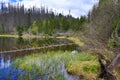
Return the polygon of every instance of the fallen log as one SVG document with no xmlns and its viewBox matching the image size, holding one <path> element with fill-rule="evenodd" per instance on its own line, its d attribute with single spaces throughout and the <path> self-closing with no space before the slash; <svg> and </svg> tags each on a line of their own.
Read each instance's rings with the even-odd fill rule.
<svg viewBox="0 0 120 80">
<path fill-rule="evenodd" d="M 116 78 L 110 71 L 107 67 L 102 61 L 100 58 L 99 60 L 101 71 L 100 75 L 99 73 L 99 78 L 103 78 L 105 80 L 116 80 Z"/>
<path fill-rule="evenodd" d="M 119 63 L 120 58 L 120 54 L 119 54 L 109 63 L 106 61 L 105 65 L 103 61 L 104 60 L 105 62 L 105 60 L 101 58 L 103 57 L 98 56 L 99 61 L 101 70 L 101 73 L 99 74 L 99 78 L 103 78 L 105 80 L 117 80 L 115 75 L 114 75 L 113 71 L 117 66 Z"/>
<path fill-rule="evenodd" d="M 108 69 L 112 70 L 116 68 L 119 63 L 120 59 L 120 54 L 116 55 L 116 56 L 108 67 Z"/>
<path fill-rule="evenodd" d="M 76 43 L 69 43 L 67 44 L 63 44 L 57 45 L 53 45 L 40 47 L 35 47 L 22 49 L 15 50 L 5 51 L 0 52 L 0 54 L 3 53 L 12 53 L 25 51 L 36 50 L 48 48 L 57 47 L 65 46 L 70 45 L 74 45 Z"/>
</svg>

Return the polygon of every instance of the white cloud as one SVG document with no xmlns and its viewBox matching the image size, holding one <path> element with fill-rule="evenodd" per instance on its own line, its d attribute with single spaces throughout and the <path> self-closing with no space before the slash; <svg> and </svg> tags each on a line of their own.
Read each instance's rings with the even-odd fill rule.
<svg viewBox="0 0 120 80">
<path fill-rule="evenodd" d="M 24 4 L 25 7 L 28 8 L 33 6 L 40 7 L 42 6 L 40 5 L 45 6 L 49 7 L 48 8 L 53 10 L 54 11 L 59 12 L 57 13 L 62 13 L 62 11 L 64 15 L 67 15 L 69 13 L 69 9 L 71 11 L 71 15 L 75 17 L 80 17 L 82 15 L 86 15 L 89 11 L 90 10 L 93 8 L 91 7 L 99 1 L 97 0 L 22 0 L 21 3 Z M 6 1 L 10 1 L 8 0 L 3 0 Z M 20 0 L 16 0 L 18 1 Z"/>
<path fill-rule="evenodd" d="M 0 0 L 0 2 L 6 2 L 6 3 L 10 1 L 8 0 Z"/>
</svg>

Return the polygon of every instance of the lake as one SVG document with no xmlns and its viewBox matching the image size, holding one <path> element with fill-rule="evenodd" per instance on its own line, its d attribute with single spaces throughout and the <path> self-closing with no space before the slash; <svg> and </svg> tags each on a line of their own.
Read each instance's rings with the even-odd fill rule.
<svg viewBox="0 0 120 80">
<path fill-rule="evenodd" d="M 17 58 L 24 57 L 22 56 L 33 54 L 31 53 L 44 52 L 51 50 L 55 50 L 53 51 L 58 50 L 67 50 L 71 51 L 76 49 L 77 46 L 73 44 L 74 45 L 68 45 L 52 47 L 47 47 L 47 46 L 66 44 L 73 43 L 73 42 L 66 39 L 50 38 L 38 38 L 30 39 L 16 38 L 12 38 L 0 37 L 0 69 L 3 69 L 9 67 L 11 62 L 15 60 Z M 22 49 L 30 49 L 32 50 L 17 51 L 15 52 L 9 52 L 5 53 L 3 52 L 8 51 L 21 50 Z M 35 49 L 31 49 L 31 48 L 36 48 L 39 47 L 45 47 L 47 48 Z"/>
<path fill-rule="evenodd" d="M 44 53 L 48 51 L 56 51 L 60 50 L 67 51 L 65 50 L 70 51 L 76 50 L 77 44 L 76 46 L 73 42 L 66 39 L 54 38 L 34 38 L 30 39 L 16 38 L 12 38 L 0 37 L 0 80 L 8 80 L 7 77 L 8 73 L 11 72 L 10 75 L 11 75 L 10 80 L 18 80 L 18 75 L 20 75 L 22 73 L 21 70 L 11 69 L 10 65 L 11 65 L 12 62 L 18 58 L 19 58 L 23 57 L 27 55 L 34 54 L 41 52 Z M 67 79 L 68 80 L 79 80 L 79 77 L 77 76 L 69 75 L 63 65 L 62 71 Z M 70 44 L 71 45 L 66 45 L 66 44 Z"/>
</svg>

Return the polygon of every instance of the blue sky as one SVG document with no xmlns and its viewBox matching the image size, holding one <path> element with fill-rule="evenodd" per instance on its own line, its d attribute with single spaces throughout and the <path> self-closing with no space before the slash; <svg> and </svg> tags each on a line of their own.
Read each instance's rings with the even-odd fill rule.
<svg viewBox="0 0 120 80">
<path fill-rule="evenodd" d="M 1 3 L 2 1 L 5 2 L 9 2 L 15 4 L 19 2 L 22 4 L 25 4 L 23 5 L 27 8 L 34 6 L 39 7 L 42 5 L 43 6 L 49 7 L 48 8 L 53 10 L 54 12 L 59 13 L 64 13 L 62 14 L 67 15 L 69 13 L 69 9 L 71 11 L 71 15 L 75 17 L 80 17 L 82 15 L 87 15 L 88 12 L 92 9 L 93 5 L 98 3 L 98 0 L 0 0 Z"/>
</svg>

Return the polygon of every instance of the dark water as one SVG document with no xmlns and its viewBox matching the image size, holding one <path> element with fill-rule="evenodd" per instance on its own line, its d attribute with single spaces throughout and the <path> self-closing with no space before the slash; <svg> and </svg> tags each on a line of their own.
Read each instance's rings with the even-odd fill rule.
<svg viewBox="0 0 120 80">
<path fill-rule="evenodd" d="M 26 39 L 18 38 L 20 39 L 14 38 L 10 38 L 0 37 L 0 52 L 8 51 L 13 50 L 23 49 L 35 47 L 41 47 L 45 46 L 56 45 L 65 44 L 72 43 L 72 42 L 65 39 L 55 39 L 51 38 L 47 39 L 43 38 L 45 39 L 41 38 L 43 39 L 40 38 L 36 39 L 37 38 L 33 39 Z M 75 45 L 65 45 L 67 46 L 55 47 L 47 48 L 43 49 L 35 50 L 24 51 L 11 53 L 0 53 L 0 80 L 7 80 L 6 76 L 8 72 L 11 72 L 10 66 L 11 62 L 18 58 L 35 53 L 40 52 L 45 52 L 51 50 L 67 50 L 71 51 L 76 49 L 77 46 Z M 17 70 L 12 69 L 11 77 L 12 76 L 14 77 L 9 80 L 17 80 L 17 76 L 20 72 L 21 71 Z M 65 69 L 63 70 L 65 73 L 67 75 L 65 76 L 71 77 L 67 74 L 66 73 L 68 72 L 65 72 Z"/>
<path fill-rule="evenodd" d="M 15 50 L 30 48 L 37 47 L 41 47 L 45 46 L 56 45 L 65 44 L 72 43 L 72 42 L 65 39 L 59 39 L 53 38 L 55 39 L 51 38 L 47 39 L 48 38 L 44 38 L 40 39 L 42 38 L 28 39 L 18 38 L 20 39 L 14 38 L 10 38 L 0 37 L 0 52 Z M 47 48 L 43 49 L 35 50 L 24 51 L 11 53 L 0 53 L 0 69 L 9 67 L 10 63 L 14 60 L 19 57 L 24 57 L 22 56 L 33 54 L 31 53 L 44 52 L 50 50 L 55 50 L 53 51 L 58 50 L 74 50 L 76 49 L 76 45 L 65 45 L 67 46 L 55 47 Z"/>
</svg>

